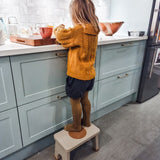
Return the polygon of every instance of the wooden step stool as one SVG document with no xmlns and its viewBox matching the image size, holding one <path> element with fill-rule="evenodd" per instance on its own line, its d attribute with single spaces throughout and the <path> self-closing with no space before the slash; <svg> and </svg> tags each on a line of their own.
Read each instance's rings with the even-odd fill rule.
<svg viewBox="0 0 160 160">
<path fill-rule="evenodd" d="M 54 135 L 55 143 L 55 158 L 58 160 L 62 158 L 62 160 L 70 160 L 70 152 L 81 145 L 90 140 L 93 138 L 94 138 L 94 147 L 95 151 L 98 151 L 99 149 L 99 141 L 98 136 L 101 130 L 94 125 L 92 123 L 90 127 L 83 127 L 86 129 L 87 133 L 85 137 L 81 139 L 74 139 L 71 137 L 69 135 L 67 131 L 63 130 L 59 132 Z"/>
</svg>

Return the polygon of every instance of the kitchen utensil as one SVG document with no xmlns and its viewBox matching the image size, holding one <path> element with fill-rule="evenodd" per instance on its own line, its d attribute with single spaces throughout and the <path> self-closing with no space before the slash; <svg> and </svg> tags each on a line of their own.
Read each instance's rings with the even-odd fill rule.
<svg viewBox="0 0 160 160">
<path fill-rule="evenodd" d="M 1 43 L 3 38 L 4 42 L 7 38 L 7 31 L 6 26 L 2 17 L 0 17 L 0 30 L 2 31 L 1 36 Z M 3 37 L 2 35 L 3 33 Z"/>
<path fill-rule="evenodd" d="M 144 36 L 145 32 L 146 31 L 128 31 L 128 35 L 131 36 L 139 37 L 140 36 Z"/>
<path fill-rule="evenodd" d="M 3 19 L 0 18 L 0 45 L 1 45 L 5 44 L 6 36 L 6 34 L 4 26 Z"/>
<path fill-rule="evenodd" d="M 46 45 L 57 44 L 56 39 L 57 38 L 48 38 L 42 39 L 41 36 L 37 37 L 38 36 L 33 37 L 35 36 L 27 38 L 15 36 L 10 36 L 10 38 L 11 42 L 23 44 L 25 45 L 38 46 Z"/>
<path fill-rule="evenodd" d="M 43 39 L 50 39 L 52 35 L 53 29 L 52 27 L 40 27 L 40 33 Z"/>
<path fill-rule="evenodd" d="M 124 22 L 112 22 L 114 23 L 108 22 L 101 23 L 103 22 L 99 23 L 100 28 L 103 33 L 107 36 L 111 36 L 117 32 Z"/>
</svg>

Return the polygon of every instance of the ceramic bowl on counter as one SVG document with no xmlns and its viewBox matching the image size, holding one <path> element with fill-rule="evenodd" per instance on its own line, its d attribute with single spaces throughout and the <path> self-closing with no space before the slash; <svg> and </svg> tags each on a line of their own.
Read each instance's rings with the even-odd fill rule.
<svg viewBox="0 0 160 160">
<path fill-rule="evenodd" d="M 40 27 L 39 30 L 40 28 L 40 33 L 43 39 L 47 39 L 51 38 L 53 32 L 53 28 L 51 27 Z"/>
<path fill-rule="evenodd" d="M 124 22 L 122 21 L 120 22 L 100 22 L 99 25 L 102 32 L 107 36 L 111 36 L 117 32 Z"/>
</svg>

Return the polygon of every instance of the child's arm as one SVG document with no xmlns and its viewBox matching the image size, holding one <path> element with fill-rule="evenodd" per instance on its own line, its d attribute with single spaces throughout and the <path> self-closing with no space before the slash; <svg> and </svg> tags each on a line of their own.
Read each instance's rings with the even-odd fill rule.
<svg viewBox="0 0 160 160">
<path fill-rule="evenodd" d="M 61 42 L 61 45 L 65 48 L 67 48 L 79 46 L 78 40 L 77 42 L 75 35 L 74 37 L 75 33 L 74 28 L 65 29 L 64 25 L 59 25 L 61 26 L 56 27 L 54 31 L 55 37 L 56 35 L 56 39 L 60 44 Z"/>
</svg>

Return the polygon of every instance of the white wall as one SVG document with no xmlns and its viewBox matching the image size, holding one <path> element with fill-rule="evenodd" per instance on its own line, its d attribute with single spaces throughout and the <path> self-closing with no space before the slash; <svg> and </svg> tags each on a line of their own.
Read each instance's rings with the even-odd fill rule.
<svg viewBox="0 0 160 160">
<path fill-rule="evenodd" d="M 53 23 L 56 25 L 63 23 L 68 26 L 72 25 L 69 10 L 69 4 L 71 0 L 0 0 L 0 16 L 4 17 L 6 20 L 8 16 L 15 16 L 17 17 L 19 22 L 22 23 L 32 24 L 39 23 Z M 143 30 L 147 31 L 150 15 L 152 3 L 153 0 L 92 0 L 95 4 L 96 8 L 96 12 L 99 18 L 99 20 L 104 22 L 109 20 L 112 21 L 124 21 L 125 23 L 118 32 L 117 34 L 127 34 L 128 29 L 129 30 Z"/>
<path fill-rule="evenodd" d="M 15 16 L 17 17 L 19 22 L 22 23 L 53 23 L 58 24 L 60 23 L 71 24 L 71 21 L 69 11 L 69 5 L 71 0 L 0 0 L 0 16 L 4 17 L 6 20 L 8 16 Z M 110 1 L 112 0 L 93 0 L 95 4 L 96 8 L 96 12 L 100 20 L 102 21 L 108 18 L 109 17 L 110 9 Z"/>
<path fill-rule="evenodd" d="M 147 33 L 149 22 L 152 5 L 153 0 L 111 0 L 111 12 L 110 19 L 114 21 L 114 20 L 123 21 L 125 22 L 122 27 L 117 33 L 118 34 L 124 34 L 126 35 L 128 30 L 130 30 L 145 31 L 147 35 Z"/>
<path fill-rule="evenodd" d="M 110 15 L 111 3 L 112 0 L 93 0 L 94 3 L 96 8 L 96 13 L 99 19 L 99 21 L 103 22 L 109 20 Z"/>
</svg>

